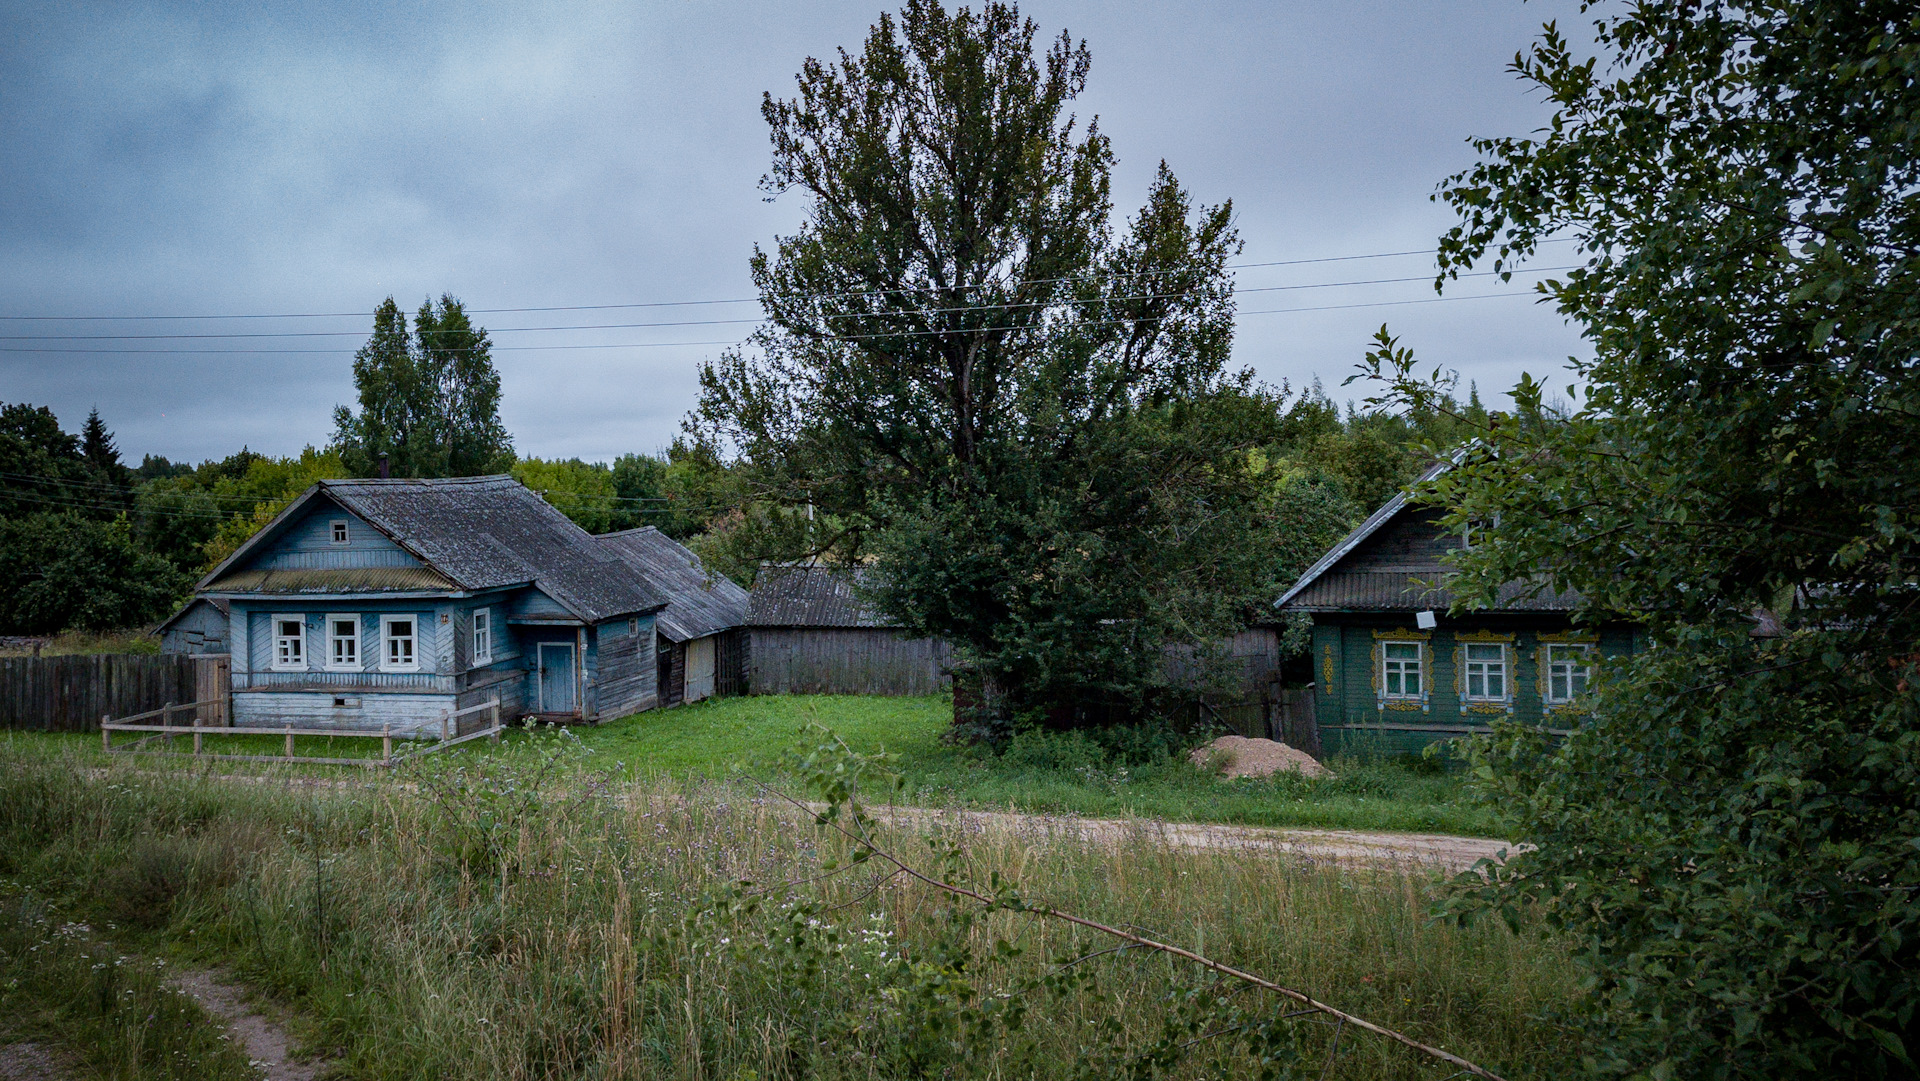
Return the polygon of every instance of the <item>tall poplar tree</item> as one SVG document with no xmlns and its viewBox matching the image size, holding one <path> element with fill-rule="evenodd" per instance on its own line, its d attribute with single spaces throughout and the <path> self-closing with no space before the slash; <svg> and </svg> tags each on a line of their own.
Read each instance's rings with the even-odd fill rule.
<svg viewBox="0 0 1920 1081">
<path fill-rule="evenodd" d="M 1246 462 L 1276 411 L 1245 375 L 1226 372 L 1234 305 L 1226 262 L 1239 248 L 1228 205 L 1197 208 L 1163 163 L 1141 211 L 1122 227 L 1112 219 L 1109 140 L 1066 110 L 1087 84 L 1091 55 L 1065 33 L 1036 53 L 1036 25 L 1004 2 L 950 12 L 933 0 L 910 0 L 898 17 L 882 15 L 860 53 L 804 62 L 795 99 L 764 98 L 774 157 L 762 187 L 806 200 L 805 222 L 750 262 L 769 324 L 742 349 L 704 367 L 695 435 L 738 450 L 753 494 L 774 509 L 767 532 L 822 552 L 880 559 L 880 603 L 909 631 L 953 640 L 1005 699 L 996 721 L 1018 712 L 1068 724 L 1139 716 L 1156 708 L 1162 643 L 1203 639 L 1232 628 L 1248 596 L 1265 588 L 1260 501 Z"/>
<path fill-rule="evenodd" d="M 353 372 L 361 410 L 357 414 L 343 405 L 335 410 L 335 442 L 348 468 L 358 476 L 373 476 L 384 454 L 392 477 L 470 476 L 507 471 L 514 459 L 511 440 L 499 418 L 500 379 L 492 363 L 486 330 L 474 326 L 458 300 L 444 294 L 437 305 L 430 300 L 421 305 L 410 332 L 405 315 L 390 297 L 376 309 L 372 336 L 354 357 Z"/>
</svg>

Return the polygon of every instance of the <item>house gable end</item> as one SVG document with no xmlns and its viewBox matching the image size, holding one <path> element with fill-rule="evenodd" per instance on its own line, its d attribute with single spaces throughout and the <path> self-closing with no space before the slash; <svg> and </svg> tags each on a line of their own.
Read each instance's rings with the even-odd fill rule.
<svg viewBox="0 0 1920 1081">
<path fill-rule="evenodd" d="M 235 568 L 267 570 L 420 567 L 425 564 L 358 515 L 323 496 L 312 501 L 303 515 L 283 523 L 276 537 Z"/>
</svg>

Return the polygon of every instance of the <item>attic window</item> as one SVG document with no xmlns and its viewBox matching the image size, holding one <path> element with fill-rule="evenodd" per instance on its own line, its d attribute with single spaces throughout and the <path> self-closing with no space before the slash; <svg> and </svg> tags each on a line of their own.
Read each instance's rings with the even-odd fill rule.
<svg viewBox="0 0 1920 1081">
<path fill-rule="evenodd" d="M 330 525 L 330 540 L 333 545 L 344 545 L 349 543 L 349 526 L 347 520 L 331 520 Z"/>
<path fill-rule="evenodd" d="M 630 618 L 628 622 L 628 634 L 631 636 L 638 634 L 639 626 L 639 620 L 636 618 Z"/>
</svg>

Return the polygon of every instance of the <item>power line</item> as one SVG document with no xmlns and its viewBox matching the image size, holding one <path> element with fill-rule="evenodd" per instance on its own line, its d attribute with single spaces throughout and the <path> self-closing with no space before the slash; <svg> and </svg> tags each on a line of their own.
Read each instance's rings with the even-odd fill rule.
<svg viewBox="0 0 1920 1081">
<path fill-rule="evenodd" d="M 370 311 L 355 312 L 181 315 L 0 315 L 0 320 L 23 321 L 164 321 L 331 318 L 366 318 Z M 592 305 L 529 306 L 486 309 L 464 309 L 471 315 L 722 305 L 761 302 L 762 297 L 638 302 Z M 1271 261 L 1227 265 L 1224 269 L 1237 270 L 1368 260 L 1436 254 L 1439 248 Z M 924 290 L 882 289 L 822 294 L 801 294 L 774 298 L 801 300 L 883 295 Z M 997 287 L 1027 284 L 1045 284 L 1077 280 L 1088 280 L 1106 275 L 1082 275 L 1066 277 L 1023 279 L 992 283 Z M 1545 244 L 1576 242 L 1579 238 L 1555 238 L 1539 242 Z"/>
<path fill-rule="evenodd" d="M 1185 291 L 1081 299 L 970 305 L 888 311 L 829 313 L 822 319 L 885 318 L 1084 305 L 1090 306 L 1148 300 L 1174 299 L 1187 295 Z M 0 335 L 0 341 L 192 340 L 335 337 L 365 337 L 366 331 L 307 331 L 168 334 L 20 335 Z M 692 326 L 762 324 L 770 320 L 755 318 L 526 327 L 491 328 L 484 331 L 488 334 L 626 329 L 643 329 Z M 1430 276 L 1423 276 L 1257 287 L 1233 290 L 1233 294 L 1295 291 L 1432 280 Z M 1556 266 L 1519 272 L 1539 274 L 1577 269 L 1571 266 Z M 1510 272 L 1485 271 L 1468 273 L 1460 277 L 1488 277 Z"/>
<path fill-rule="evenodd" d="M 171 348 L 147 348 L 143 349 L 100 347 L 0 346 L 0 353 L 112 354 L 119 355 L 180 354 L 202 355 L 317 354 L 338 354 L 351 351 L 345 347 L 303 349 L 297 348 L 235 348 L 231 349 Z M 1524 296 L 1541 296 L 1537 291 L 1524 291 L 1392 301 L 1379 301 L 1240 311 L 1235 316 L 1312 312 L 1441 303 Z M 551 345 L 493 345 L 494 352 L 683 347 L 742 344 L 739 339 L 692 342 L 598 343 Z M 1031 329 L 1041 324 L 1032 324 L 966 328 L 905 330 L 846 335 L 821 335 L 817 341 L 848 341 Z M 1079 327 L 1117 325 L 1148 321 L 1122 319 L 1075 323 Z"/>
</svg>

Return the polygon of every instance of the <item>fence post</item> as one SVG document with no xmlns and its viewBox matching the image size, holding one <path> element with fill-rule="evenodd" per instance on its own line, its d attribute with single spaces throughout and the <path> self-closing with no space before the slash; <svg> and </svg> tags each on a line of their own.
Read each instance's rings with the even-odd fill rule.
<svg viewBox="0 0 1920 1081">
<path fill-rule="evenodd" d="M 106 726 L 111 723 L 111 715 L 107 714 L 103 714 L 101 720 L 101 728 L 103 744 L 103 753 L 111 753 L 111 735 L 110 730 Z"/>
<path fill-rule="evenodd" d="M 294 757 L 294 737 L 291 724 L 286 725 L 285 744 L 285 756 L 289 761 Z"/>
<path fill-rule="evenodd" d="M 169 752 L 171 749 L 171 715 L 174 703 L 169 701 L 162 707 L 161 716 L 163 732 L 163 745 Z"/>
<path fill-rule="evenodd" d="M 441 721 L 441 738 L 443 743 L 450 739 L 449 729 L 451 714 L 451 710 L 443 711 L 443 715 Z"/>
<path fill-rule="evenodd" d="M 383 762 L 390 765 L 392 757 L 392 745 L 391 722 L 383 726 Z"/>
<path fill-rule="evenodd" d="M 491 733 L 489 741 L 497 744 L 500 740 L 499 699 L 496 694 L 490 700 L 490 725 Z"/>
</svg>

